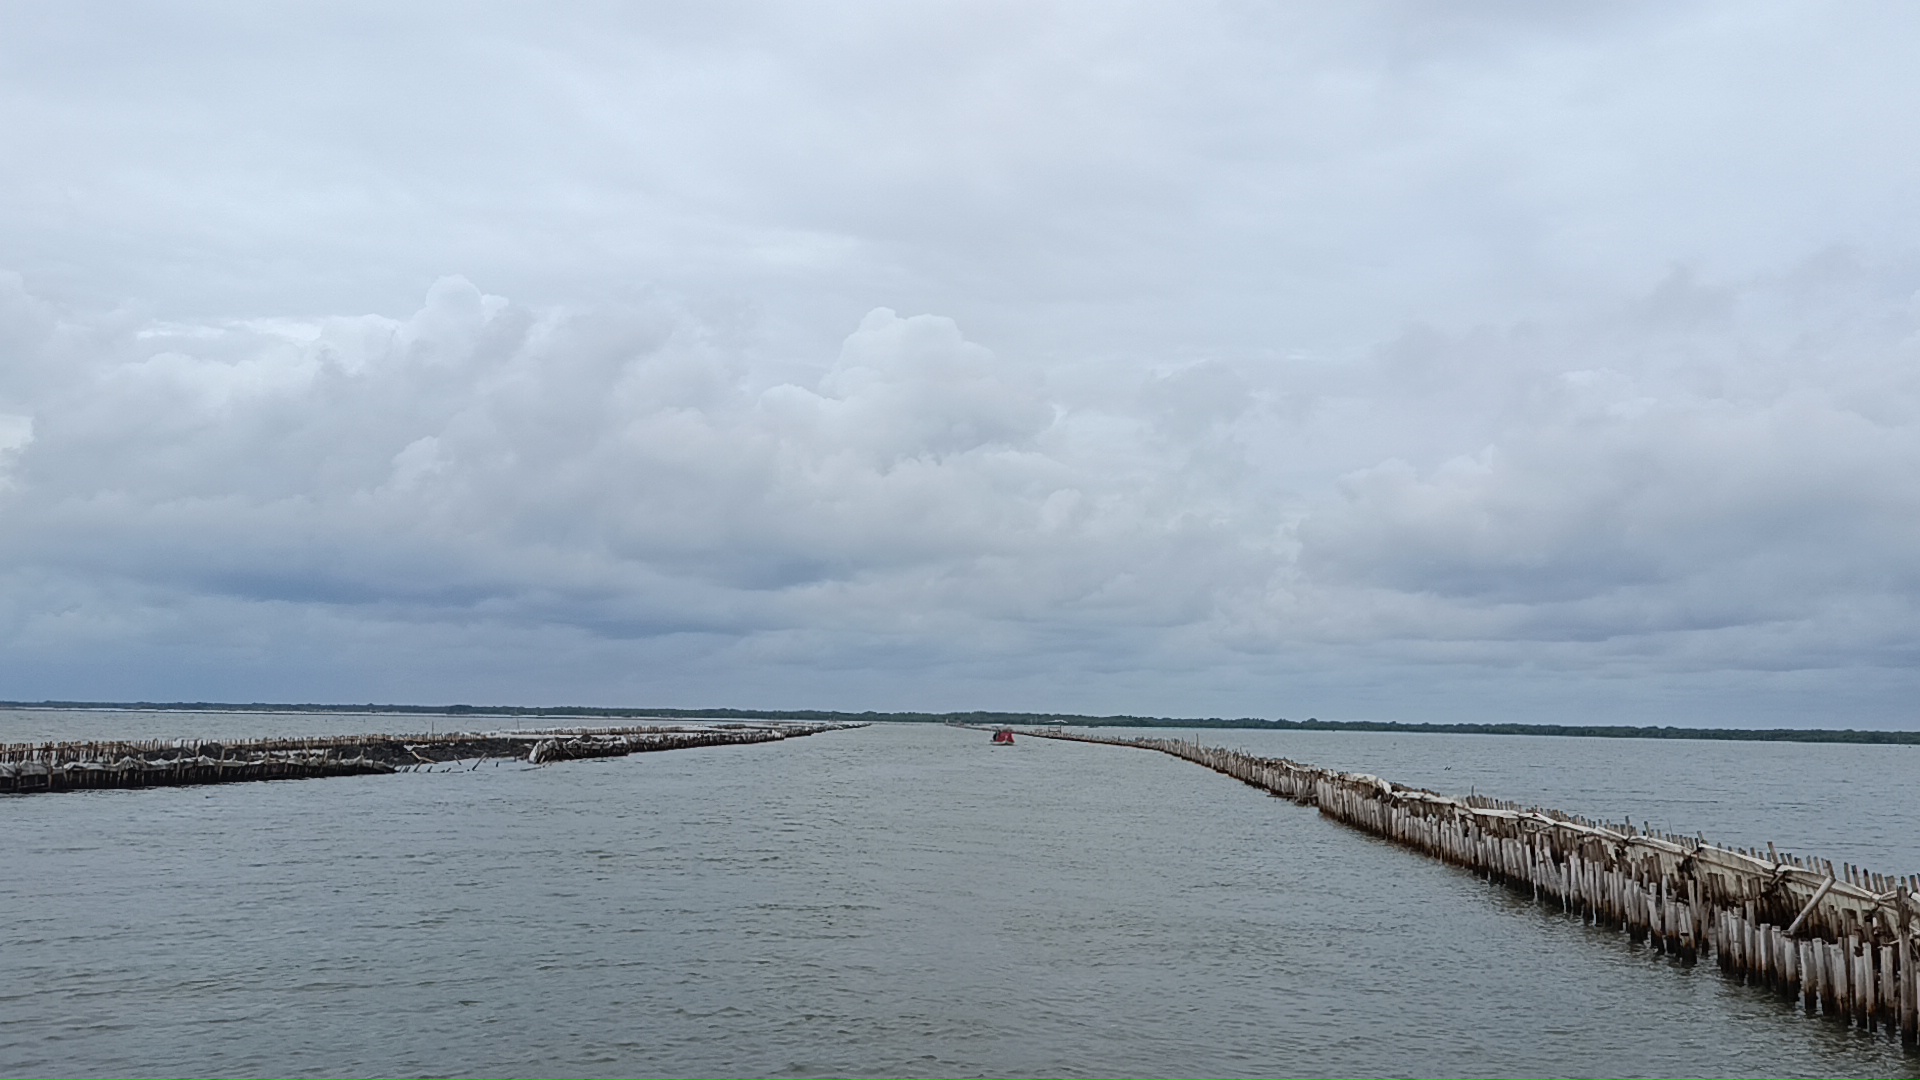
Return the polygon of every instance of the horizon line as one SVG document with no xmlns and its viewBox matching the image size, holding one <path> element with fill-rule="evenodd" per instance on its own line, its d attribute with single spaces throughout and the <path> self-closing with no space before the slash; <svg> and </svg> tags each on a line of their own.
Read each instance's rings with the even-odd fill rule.
<svg viewBox="0 0 1920 1080">
<path fill-rule="evenodd" d="M 1530 736 L 1920 745 L 1920 731 L 1838 728 L 1723 728 L 1660 726 L 1338 720 L 1268 718 L 1172 717 L 974 710 L 940 712 L 800 709 L 786 710 L 723 708 L 697 709 L 561 705 L 533 706 L 448 704 L 444 705 L 289 703 L 67 701 L 50 699 L 36 702 L 0 700 L 0 709 L 36 709 L 54 711 L 113 711 L 572 717 L 771 720 L 860 720 L 870 722 L 959 722 L 1101 727 L 1339 731 L 1424 734 L 1514 735 Z"/>
</svg>

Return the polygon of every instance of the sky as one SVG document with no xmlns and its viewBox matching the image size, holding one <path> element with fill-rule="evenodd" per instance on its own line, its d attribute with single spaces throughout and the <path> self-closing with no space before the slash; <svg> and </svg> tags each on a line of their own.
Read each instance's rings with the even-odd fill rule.
<svg viewBox="0 0 1920 1080">
<path fill-rule="evenodd" d="M 0 698 L 560 704 L 833 709 L 994 709 L 1201 716 L 1746 726 L 1920 727 L 1920 227 L 1920 7 L 1895 3 L 1422 3 L 216 4 L 0 4 Z"/>
</svg>

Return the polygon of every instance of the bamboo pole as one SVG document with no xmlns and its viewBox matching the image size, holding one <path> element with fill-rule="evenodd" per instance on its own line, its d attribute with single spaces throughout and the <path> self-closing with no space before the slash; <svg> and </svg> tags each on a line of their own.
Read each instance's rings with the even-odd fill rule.
<svg viewBox="0 0 1920 1080">
<path fill-rule="evenodd" d="M 1477 793 L 1457 799 L 1371 777 L 1207 746 L 1190 739 L 1109 738 L 1037 729 L 1030 736 L 1145 748 L 1193 761 L 1281 797 L 1316 806 L 1322 814 L 1550 903 L 1594 925 L 1623 932 L 1629 942 L 1692 961 L 1711 956 L 1732 977 L 1802 1001 L 1808 1010 L 1898 1037 L 1909 1047 L 1920 1041 L 1920 963 L 1912 930 L 1919 876 L 1895 878 L 1843 863 L 1837 873 L 1832 863 L 1783 853 L 1771 842 L 1763 850 L 1717 847 L 1698 837 L 1680 837 L 1629 824 L 1604 825 L 1553 810 L 1528 808 Z"/>
</svg>

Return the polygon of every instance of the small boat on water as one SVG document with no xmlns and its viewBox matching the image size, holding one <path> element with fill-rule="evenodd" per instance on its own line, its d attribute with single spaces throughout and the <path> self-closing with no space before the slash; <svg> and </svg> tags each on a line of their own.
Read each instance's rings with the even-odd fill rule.
<svg viewBox="0 0 1920 1080">
<path fill-rule="evenodd" d="M 1009 729 L 1003 729 L 1005 728 L 994 731 L 991 741 L 993 745 L 1012 745 L 1014 742 L 1014 733 Z"/>
</svg>

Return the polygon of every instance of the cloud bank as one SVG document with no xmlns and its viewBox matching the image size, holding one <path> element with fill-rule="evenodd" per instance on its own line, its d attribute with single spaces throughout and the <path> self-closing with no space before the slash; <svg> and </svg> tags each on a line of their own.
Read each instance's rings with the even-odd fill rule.
<svg viewBox="0 0 1920 1080">
<path fill-rule="evenodd" d="M 325 688 L 345 658 L 417 639 L 426 680 L 454 692 L 464 678 L 561 694 L 580 669 L 623 659 L 635 669 L 591 676 L 584 693 L 726 693 L 725 679 L 759 672 L 751 699 L 846 678 L 865 692 L 911 698 L 914 683 L 1115 708 L 1144 691 L 1162 709 L 1215 680 L 1246 699 L 1376 671 L 1435 678 L 1678 686 L 1735 673 L 1753 681 L 1905 679 L 1920 600 L 1920 312 L 1905 284 L 1838 256 L 1768 279 L 1716 286 L 1676 272 L 1641 299 L 1587 318 L 1448 333 L 1412 330 L 1357 361 L 1203 362 L 1120 371 L 1092 386 L 972 340 L 950 318 L 872 310 L 815 378 L 798 384 L 665 300 L 571 310 L 528 308 L 446 277 L 410 315 L 186 324 L 78 318 L 7 283 L 4 484 L 7 649 L 15 655 L 180 654 L 200 677 L 226 653 L 245 671 L 288 662 Z"/>
</svg>

